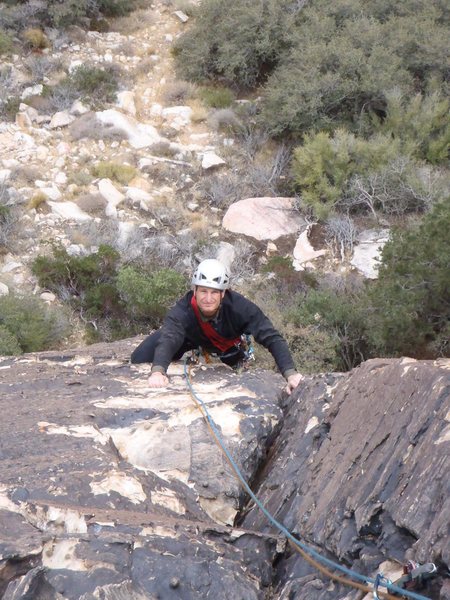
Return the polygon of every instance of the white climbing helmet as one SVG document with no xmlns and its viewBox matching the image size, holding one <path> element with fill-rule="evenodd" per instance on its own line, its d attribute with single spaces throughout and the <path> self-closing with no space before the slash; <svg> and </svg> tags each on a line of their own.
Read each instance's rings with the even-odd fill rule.
<svg viewBox="0 0 450 600">
<path fill-rule="evenodd" d="M 201 286 L 221 290 L 226 290 L 229 286 L 229 275 L 226 267 L 222 263 L 215 259 L 206 259 L 199 264 L 194 273 L 192 279 L 192 286 Z"/>
</svg>

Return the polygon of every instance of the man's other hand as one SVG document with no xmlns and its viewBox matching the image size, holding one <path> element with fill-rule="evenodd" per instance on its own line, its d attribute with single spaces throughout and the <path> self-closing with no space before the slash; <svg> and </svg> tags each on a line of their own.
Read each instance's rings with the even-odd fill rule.
<svg viewBox="0 0 450 600">
<path fill-rule="evenodd" d="M 304 376 L 303 375 L 299 373 L 294 373 L 296 374 L 290 375 L 287 379 L 287 384 L 285 388 L 285 391 L 289 394 L 304 380 Z"/>
<path fill-rule="evenodd" d="M 154 388 L 160 388 L 165 387 L 168 385 L 169 381 L 168 377 L 164 374 L 160 372 L 153 372 L 150 376 L 148 380 L 148 383 L 149 387 Z"/>
</svg>

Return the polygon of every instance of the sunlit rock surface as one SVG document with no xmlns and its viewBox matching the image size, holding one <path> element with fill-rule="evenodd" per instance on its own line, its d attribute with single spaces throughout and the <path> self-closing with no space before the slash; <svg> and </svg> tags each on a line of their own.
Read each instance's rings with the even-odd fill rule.
<svg viewBox="0 0 450 600">
<path fill-rule="evenodd" d="M 137 341 L 95 346 L 76 352 L 38 354 L 0 360 L 1 401 L 0 450 L 0 597 L 13 598 L 260 598 L 271 577 L 271 565 L 276 547 L 276 536 L 262 536 L 231 527 L 244 497 L 227 461 L 215 443 L 200 412 L 187 390 L 181 362 L 171 366 L 171 384 L 167 389 L 155 391 L 147 388 L 148 366 L 130 366 L 127 359 Z M 211 369 L 195 368 L 192 373 L 196 391 L 210 412 L 237 463 L 247 478 L 252 478 L 264 456 L 267 443 L 275 435 L 282 416 L 277 399 L 282 377 L 258 371 L 241 376 L 218 364 Z"/>
<path fill-rule="evenodd" d="M 42 353 L 0 360 L 0 597 L 9 600 L 69 600 L 222 599 L 359 600 L 361 593 L 329 580 L 304 561 L 246 497 L 186 386 L 181 362 L 171 366 L 169 388 L 154 391 L 147 387 L 148 366 L 130 366 L 128 356 L 139 340 L 125 340 L 111 345 L 101 344 L 74 351 Z M 371 576 L 381 570 L 395 580 L 407 558 L 422 562 L 435 561 L 439 575 L 422 590 L 426 597 L 443 600 L 448 586 L 450 505 L 449 501 L 450 385 L 449 361 L 371 360 L 349 374 L 334 374 L 312 377 L 288 399 L 280 393 L 284 382 L 279 374 L 254 369 L 238 374 L 219 364 L 193 368 L 193 386 L 211 415 L 232 457 L 268 509 L 289 529 L 330 558 Z"/>
</svg>

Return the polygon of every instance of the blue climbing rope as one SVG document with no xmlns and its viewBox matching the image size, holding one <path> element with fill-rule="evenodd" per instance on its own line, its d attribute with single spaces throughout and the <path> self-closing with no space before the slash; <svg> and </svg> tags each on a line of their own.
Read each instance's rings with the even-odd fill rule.
<svg viewBox="0 0 450 600">
<path fill-rule="evenodd" d="M 323 556 L 315 550 L 298 539 L 267 510 L 251 489 L 228 450 L 204 402 L 196 393 L 191 383 L 187 367 L 188 356 L 184 358 L 184 373 L 188 388 L 193 397 L 199 404 L 207 421 L 230 464 L 243 487 L 258 507 L 264 514 L 272 525 L 274 525 L 280 532 L 284 534 L 291 543 L 313 557 L 319 562 L 339 571 L 356 580 L 373 585 L 377 595 L 377 589 L 381 582 L 387 590 L 416 600 L 430 600 L 426 597 L 404 589 L 397 586 L 379 574 L 374 578 L 370 578 L 350 569 Z"/>
</svg>

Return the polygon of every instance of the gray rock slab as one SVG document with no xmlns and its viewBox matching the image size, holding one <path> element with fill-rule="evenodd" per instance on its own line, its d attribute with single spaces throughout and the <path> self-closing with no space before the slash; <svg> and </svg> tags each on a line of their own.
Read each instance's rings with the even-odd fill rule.
<svg viewBox="0 0 450 600">
<path fill-rule="evenodd" d="M 227 461 L 211 437 L 203 417 L 189 395 L 179 362 L 171 366 L 169 388 L 155 391 L 147 387 L 148 365 L 131 366 L 127 359 L 139 340 L 127 340 L 110 345 L 98 344 L 85 349 L 0 358 L 0 533 L 0 596 L 17 599 L 139 598 L 265 598 L 264 586 L 275 555 L 276 538 L 233 528 L 233 521 L 245 499 Z M 282 415 L 277 396 L 282 379 L 257 370 L 239 375 L 220 365 L 193 368 L 193 382 L 245 477 L 252 479 L 264 458 L 266 445 L 276 432 Z M 254 540 L 248 547 L 240 547 L 241 536 Z"/>
<path fill-rule="evenodd" d="M 450 361 L 417 361 L 405 359 L 372 359 L 348 374 L 315 378 L 294 393 L 286 410 L 283 430 L 277 439 L 275 451 L 258 494 L 267 508 L 288 528 L 313 547 L 360 572 L 375 574 L 380 565 L 387 560 L 395 560 L 399 569 L 410 558 L 420 563 L 433 562 L 447 565 L 442 572 L 450 565 L 450 478 Z M 279 598 L 287 598 L 300 589 L 302 599 L 355 598 L 337 586 L 331 594 L 328 586 L 308 592 L 305 584 L 315 571 L 294 553 L 280 564 Z M 245 527 L 268 531 L 266 518 L 253 508 L 244 520 Z M 432 581 L 424 593 L 426 597 L 439 598 L 439 590 L 443 583 L 443 578 Z"/>
</svg>

